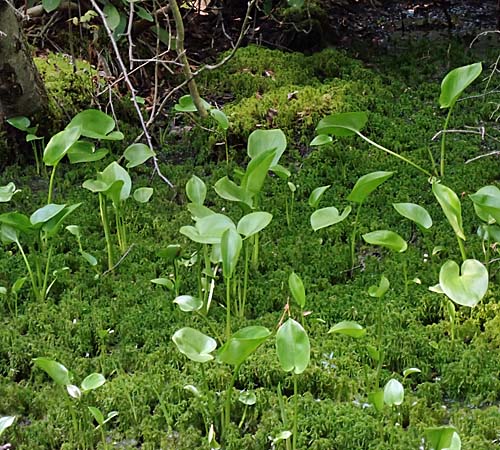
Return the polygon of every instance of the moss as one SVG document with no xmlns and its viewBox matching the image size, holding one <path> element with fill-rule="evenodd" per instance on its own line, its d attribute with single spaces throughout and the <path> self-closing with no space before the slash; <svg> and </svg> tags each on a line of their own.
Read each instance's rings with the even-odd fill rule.
<svg viewBox="0 0 500 450">
<path fill-rule="evenodd" d="M 84 109 L 86 109 L 92 104 L 96 90 L 97 71 L 88 62 L 78 59 L 73 59 L 67 55 L 56 53 L 48 53 L 47 55 L 34 58 L 35 63 L 41 75 L 46 87 L 49 96 L 50 108 L 50 113 L 55 121 L 64 124 L 77 113 Z"/>
</svg>

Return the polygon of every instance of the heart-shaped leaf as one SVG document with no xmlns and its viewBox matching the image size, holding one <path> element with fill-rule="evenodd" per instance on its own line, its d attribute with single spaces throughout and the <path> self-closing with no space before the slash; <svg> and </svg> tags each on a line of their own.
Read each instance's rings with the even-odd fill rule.
<svg viewBox="0 0 500 450">
<path fill-rule="evenodd" d="M 317 134 L 323 134 L 334 135 L 338 137 L 351 136 L 363 129 L 366 124 L 368 117 L 365 112 L 350 112 L 346 113 L 339 113 L 327 116 L 321 120 L 316 128 Z"/>
<path fill-rule="evenodd" d="M 59 385 L 64 386 L 71 384 L 69 373 L 66 367 L 61 364 L 57 362 L 44 357 L 34 358 L 35 365 L 43 370 L 53 379 L 55 383 Z"/>
<path fill-rule="evenodd" d="M 439 284 L 442 290 L 451 300 L 460 305 L 471 307 L 476 306 L 486 293 L 488 288 L 488 279 L 489 281 L 488 271 L 482 263 L 473 259 L 468 259 L 463 262 L 461 268 L 453 261 L 447 261 L 441 268 L 439 278 Z"/>
<path fill-rule="evenodd" d="M 389 280 L 383 275 L 382 274 L 380 282 L 378 286 L 370 286 L 368 290 L 369 295 L 372 297 L 378 298 L 382 298 L 385 294 L 389 288 L 390 286 Z"/>
<path fill-rule="evenodd" d="M 42 5 L 44 9 L 47 13 L 49 13 L 55 10 L 60 7 L 61 0 L 42 0 Z"/>
<path fill-rule="evenodd" d="M 362 235 L 362 237 L 368 244 L 377 245 L 387 248 L 394 251 L 400 252 L 404 252 L 407 248 L 407 244 L 405 240 L 398 234 L 394 232 L 387 230 L 377 230 L 372 232 Z"/>
<path fill-rule="evenodd" d="M 119 140 L 123 139 L 123 133 L 112 130 L 115 128 L 115 122 L 113 118 L 101 111 L 94 109 L 88 109 L 77 114 L 71 121 L 66 128 L 76 127 L 81 130 L 81 135 L 89 138 L 103 140 Z"/>
<path fill-rule="evenodd" d="M 64 157 L 70 148 L 77 142 L 81 135 L 81 128 L 77 126 L 69 127 L 69 125 L 66 129 L 52 136 L 44 150 L 43 159 L 44 163 L 48 166 L 53 166 L 58 164 L 60 160 Z"/>
<path fill-rule="evenodd" d="M 5 213 L 0 215 L 0 223 L 11 227 L 19 232 L 28 233 L 34 229 L 28 217 L 23 214 L 15 212 Z"/>
<path fill-rule="evenodd" d="M 179 351 L 193 361 L 203 363 L 214 359 L 210 352 L 213 352 L 217 346 L 216 340 L 190 327 L 185 327 L 175 332 L 172 338 L 173 341 L 176 345 Z"/>
<path fill-rule="evenodd" d="M 454 69 L 447 74 L 442 81 L 441 86 L 441 92 L 439 100 L 441 108 L 449 108 L 453 106 L 462 93 L 474 80 L 478 78 L 482 71 L 482 63 L 475 63 L 470 65 L 460 67 Z"/>
<path fill-rule="evenodd" d="M 21 191 L 19 190 L 18 190 L 13 182 L 9 182 L 8 184 L 4 186 L 0 186 L 0 203 L 2 202 L 6 202 L 10 201 L 13 196 L 14 195 L 19 192 Z"/>
<path fill-rule="evenodd" d="M 142 187 L 136 189 L 133 194 L 133 197 L 137 202 L 142 203 L 148 203 L 154 191 L 153 188 L 147 187 Z"/>
<path fill-rule="evenodd" d="M 446 186 L 436 182 L 432 184 L 432 190 L 442 209 L 448 221 L 452 227 L 456 235 L 461 239 L 465 241 L 466 239 L 463 229 L 462 223 L 461 208 L 460 200 L 454 191 Z"/>
<path fill-rule="evenodd" d="M 223 232 L 221 239 L 221 252 L 223 271 L 223 276 L 226 278 L 231 278 L 236 268 L 242 247 L 242 239 L 239 233 L 233 228 L 228 228 Z"/>
<path fill-rule="evenodd" d="M 310 358 L 310 342 L 307 333 L 301 325 L 290 317 L 278 330 L 276 337 L 276 350 L 281 367 L 286 372 L 292 371 L 296 374 L 302 373 L 308 366 Z"/>
<path fill-rule="evenodd" d="M 155 156 L 155 152 L 146 145 L 142 143 L 136 143 L 131 145 L 125 150 L 123 155 L 128 162 L 126 166 L 128 168 L 132 168 L 142 164 L 151 158 Z"/>
<path fill-rule="evenodd" d="M 313 208 L 317 208 L 318 205 L 321 199 L 321 198 L 325 192 L 327 190 L 332 186 L 330 185 L 325 185 L 327 186 L 323 186 L 315 188 L 311 193 L 308 200 L 308 204 Z"/>
<path fill-rule="evenodd" d="M 239 330 L 231 336 L 227 342 L 220 349 L 217 356 L 218 360 L 230 365 L 237 367 L 241 365 L 250 355 L 254 353 L 257 349 L 271 334 L 269 330 L 262 326 L 250 326 Z"/>
<path fill-rule="evenodd" d="M 256 212 L 250 213 L 241 218 L 237 225 L 237 231 L 246 238 L 255 235 L 268 226 L 271 221 L 273 216 L 269 213 L 260 211 Z"/>
<path fill-rule="evenodd" d="M 347 206 L 340 215 L 338 209 L 332 206 L 333 207 L 328 207 L 319 209 L 313 212 L 310 218 L 311 227 L 312 227 L 314 231 L 330 226 L 334 224 L 342 222 L 350 213 L 352 209 L 351 206 Z"/>
<path fill-rule="evenodd" d="M 102 374 L 98 373 L 93 373 L 89 375 L 81 382 L 81 387 L 83 391 L 87 391 L 94 390 L 100 387 L 105 384 L 106 380 L 104 376 Z"/>
<path fill-rule="evenodd" d="M 426 230 L 432 228 L 432 219 L 426 209 L 419 205 L 412 203 L 394 203 L 393 206 L 399 214 L 408 219 L 414 222 L 422 229 Z"/>
<path fill-rule="evenodd" d="M 179 99 L 178 103 L 174 105 L 174 109 L 179 112 L 198 112 L 191 96 L 188 94 L 183 96 Z M 211 105 L 202 99 L 202 104 L 206 110 L 211 109 Z M 169 38 L 165 44 L 168 45 L 169 43 Z"/>
<path fill-rule="evenodd" d="M 390 379 L 386 384 L 384 388 L 384 403 L 390 406 L 398 406 L 402 404 L 404 400 L 404 388 L 402 384 L 398 380 L 394 379 Z"/>
<path fill-rule="evenodd" d="M 207 189 L 205 184 L 200 178 L 193 174 L 186 184 L 186 194 L 188 198 L 192 203 L 196 204 L 203 205 L 206 197 Z"/>
<path fill-rule="evenodd" d="M 480 189 L 474 194 L 470 195 L 470 197 L 474 204 L 475 211 L 479 218 L 485 222 L 490 223 L 496 222 L 500 224 L 500 189 L 495 186 L 489 185 L 491 186 L 485 186 Z"/>
<path fill-rule="evenodd" d="M 287 141 L 284 132 L 280 129 L 265 130 L 257 129 L 250 134 L 247 145 L 247 152 L 249 157 L 253 159 L 262 154 L 268 151 L 274 151 L 274 156 L 271 161 L 270 167 L 276 166 L 278 163 L 287 146 Z"/>
<path fill-rule="evenodd" d="M 329 329 L 328 333 L 336 333 L 341 334 L 355 338 L 360 338 L 366 335 L 366 330 L 362 326 L 355 322 L 349 321 L 343 321 L 338 323 Z"/>
<path fill-rule="evenodd" d="M 107 155 L 109 151 L 108 149 L 102 148 L 95 150 L 95 146 L 93 143 L 85 141 L 78 141 L 68 150 L 67 155 L 69 160 L 71 164 L 76 164 L 80 163 L 93 162 L 103 159 Z"/>
<path fill-rule="evenodd" d="M 31 123 L 29 118 L 24 116 L 15 116 L 17 117 L 12 117 L 6 120 L 7 123 L 19 130 L 27 132 Z"/>
<path fill-rule="evenodd" d="M 203 305 L 203 301 L 199 298 L 188 295 L 182 295 L 177 297 L 172 301 L 179 306 L 179 309 L 184 312 L 190 312 L 197 311 L 201 309 Z"/>
<path fill-rule="evenodd" d="M 222 214 L 218 214 L 214 213 L 198 219 L 194 227 L 192 226 L 184 226 L 180 228 L 180 233 L 183 234 L 195 242 L 206 244 L 219 244 L 223 233 L 229 228 L 235 229 L 235 225 L 230 218 Z"/>
<path fill-rule="evenodd" d="M 361 204 L 367 198 L 369 194 L 385 181 L 392 176 L 394 172 L 377 171 L 365 175 L 359 178 L 356 183 L 351 192 L 347 198 L 350 201 Z"/>
<path fill-rule="evenodd" d="M 3 434 L 6 429 L 13 425 L 14 422 L 16 418 L 16 416 L 3 416 L 5 417 L 0 417 L 0 436 Z"/>
<path fill-rule="evenodd" d="M 31 224 L 35 226 L 46 223 L 50 220 L 55 217 L 61 212 L 62 212 L 67 205 L 49 204 L 37 210 L 30 216 L 30 220 Z"/>
<path fill-rule="evenodd" d="M 120 14 L 118 10 L 113 4 L 109 3 L 108 3 L 104 6 L 103 11 L 106 17 L 106 22 L 109 28 L 113 31 L 117 28 L 120 23 Z"/>
<path fill-rule="evenodd" d="M 309 145 L 312 146 L 319 146 L 329 144 L 333 142 L 333 140 L 331 136 L 324 134 L 319 134 L 311 141 Z"/>
<path fill-rule="evenodd" d="M 305 307 L 306 299 L 305 289 L 301 278 L 293 271 L 288 278 L 288 285 L 293 298 L 299 305 L 302 309 Z"/>
<path fill-rule="evenodd" d="M 218 124 L 221 129 L 226 130 L 229 128 L 229 122 L 227 117 L 225 113 L 219 109 L 213 108 L 211 109 L 210 110 L 210 114 L 215 120 Z"/>
<path fill-rule="evenodd" d="M 461 441 L 459 436 L 455 428 L 451 426 L 444 426 L 440 427 L 429 428 L 425 430 L 425 434 L 426 440 L 429 444 L 431 450 L 461 450 Z"/>
</svg>

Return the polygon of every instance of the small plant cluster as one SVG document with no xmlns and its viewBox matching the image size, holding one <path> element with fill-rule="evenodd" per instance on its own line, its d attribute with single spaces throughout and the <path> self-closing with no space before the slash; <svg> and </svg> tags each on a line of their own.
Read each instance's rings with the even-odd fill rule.
<svg viewBox="0 0 500 450">
<path fill-rule="evenodd" d="M 184 244 L 170 244 L 161 254 L 174 269 L 168 276 L 151 279 L 154 284 L 166 287 L 173 295 L 173 303 L 183 314 L 186 325 L 175 329 L 171 337 L 176 349 L 192 363 L 185 368 L 191 379 L 182 386 L 190 397 L 189 408 L 196 409 L 202 421 L 203 449 L 228 448 L 232 433 L 245 429 L 248 414 L 257 402 L 257 389 L 238 389 L 242 374 L 262 351 L 287 377 L 276 388 L 280 423 L 275 425 L 269 444 L 272 448 L 303 449 L 301 385 L 315 356 L 312 322 L 322 320 L 311 314 L 310 294 L 301 276 L 293 270 L 286 271 L 288 294 L 282 316 L 272 325 L 250 318 L 251 286 L 260 275 L 263 239 L 278 221 L 266 208 L 266 183 L 271 179 L 286 186 L 285 216 L 288 229 L 294 226 L 297 185 L 291 182 L 291 172 L 281 164 L 287 147 L 286 135 L 279 129 L 252 131 L 247 142 L 248 165 L 230 172 L 226 133 L 230 123 L 223 112 L 206 104 L 206 108 L 226 140 L 226 174 L 213 183 L 216 201 L 209 199 L 207 184 L 195 174 L 186 183 L 187 210 L 193 222 L 181 226 L 178 233 L 191 242 L 190 253 Z M 102 226 L 106 258 L 104 264 L 84 248 L 84 230 L 77 224 L 64 225 L 81 204 L 54 203 L 61 195 L 57 188 L 57 169 L 66 156 L 71 164 L 97 162 L 108 156 L 110 150 L 100 145 L 124 139 L 112 118 L 98 110 L 86 110 L 74 117 L 65 129 L 54 135 L 45 146 L 34 147 L 38 173 L 48 178 L 47 202 L 28 216 L 15 210 L 0 214 L 0 236 L 6 248 L 23 261 L 27 274 L 0 288 L 0 296 L 5 297 L 12 316 L 18 316 L 18 297 L 27 281 L 35 303 L 47 302 L 60 274 L 69 271 L 69 267 L 53 268 L 60 234 L 66 230 L 76 239 L 77 251 L 85 263 L 90 265 L 99 281 L 121 263 L 133 241 L 128 228 L 128 204 L 131 197 L 139 203 L 148 203 L 154 191 L 149 187 L 132 188 L 131 169 L 144 163 L 156 155 L 149 147 L 138 143 L 128 146 L 122 156 L 82 183 L 82 187 L 98 196 L 98 219 Z M 337 137 L 359 136 L 373 146 L 409 164 L 423 174 L 456 239 L 462 263 L 449 259 L 440 266 L 438 283 L 428 289 L 444 296 L 443 308 L 449 321 L 451 347 L 456 345 L 459 317 L 456 306 L 477 307 L 488 291 L 491 263 L 490 246 L 500 240 L 500 189 L 492 185 L 484 186 L 469 196 L 479 221 L 478 234 L 483 241 L 484 259 L 471 258 L 465 244 L 469 237 L 463 225 L 461 200 L 452 188 L 445 185 L 445 135 L 451 113 L 461 94 L 481 73 L 480 63 L 453 70 L 443 80 L 440 101 L 441 107 L 449 109 L 442 140 L 439 167 L 430 154 L 431 166 L 427 169 L 398 153 L 383 147 L 361 133 L 369 118 L 362 112 L 333 114 L 319 121 L 312 146 L 328 145 Z M 357 394 L 379 425 L 380 443 L 391 446 L 384 433 L 385 425 L 398 427 L 410 406 L 405 398 L 405 387 L 421 370 L 413 366 L 387 373 L 388 332 L 385 321 L 390 280 L 379 272 L 379 283 L 369 287 L 368 294 L 376 306 L 374 318 L 343 320 L 329 327 L 328 333 L 335 340 L 355 340 L 366 355 L 364 391 Z M 307 199 L 313 213 L 307 215 L 313 232 L 328 229 L 355 216 L 348 230 L 349 262 L 345 270 L 353 279 L 358 269 L 360 243 L 386 248 L 398 258 L 409 249 L 409 240 L 387 228 L 361 233 L 361 220 L 366 212 L 366 203 L 382 185 L 396 176 L 394 172 L 378 170 L 361 176 L 346 196 L 341 211 L 334 206 L 320 207 L 323 196 L 332 186 L 325 185 L 314 188 Z M 113 384 L 100 373 L 91 373 L 77 386 L 70 371 L 55 359 L 36 357 L 33 365 L 50 377 L 58 388 L 56 395 L 73 423 L 68 435 L 73 443 L 88 428 L 99 430 L 100 449 L 112 448 L 107 426 L 123 416 L 116 411 L 102 412 L 96 405 L 95 390 Z M 443 420 L 443 426 L 425 428 L 421 433 L 428 450 L 460 450 L 462 445 L 457 429 Z M 416 203 L 399 202 L 392 205 L 400 216 L 412 222 L 422 235 L 428 234 L 435 223 L 426 207 Z M 0 201 L 6 205 L 20 192 L 12 182 L 0 187 Z M 9 123 L 35 137 L 37 132 L 25 118 L 13 118 Z M 180 99 L 175 110 L 190 114 L 196 110 L 188 95 Z M 0 417 L 0 436 L 18 420 L 15 416 Z M 412 281 L 405 260 L 398 259 L 403 271 L 405 296 Z M 166 419 L 171 414 L 160 401 Z M 237 406 L 242 411 L 235 422 Z"/>
</svg>

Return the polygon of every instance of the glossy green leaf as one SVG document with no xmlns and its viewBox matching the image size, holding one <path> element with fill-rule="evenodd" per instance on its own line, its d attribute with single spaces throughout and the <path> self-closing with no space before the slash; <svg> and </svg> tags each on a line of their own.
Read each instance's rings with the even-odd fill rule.
<svg viewBox="0 0 500 450">
<path fill-rule="evenodd" d="M 376 171 L 365 175 L 359 178 L 356 183 L 351 192 L 347 198 L 350 201 L 357 203 L 363 203 L 364 201 L 370 194 L 372 192 L 385 181 L 392 176 L 394 172 Z"/>
<path fill-rule="evenodd" d="M 35 365 L 46 372 L 54 381 L 57 385 L 65 386 L 71 384 L 69 373 L 65 366 L 57 362 L 44 357 L 34 358 Z"/>
<path fill-rule="evenodd" d="M 275 158 L 276 150 L 268 150 L 255 156 L 249 163 L 241 183 L 241 186 L 246 193 L 251 197 L 260 193 L 270 167 L 272 166 L 273 158 Z"/>
<path fill-rule="evenodd" d="M 19 244 L 19 233 L 17 229 L 10 225 L 3 223 L 2 223 L 0 227 L 0 238 L 3 243 L 6 244 L 16 243 Z"/>
<path fill-rule="evenodd" d="M 296 374 L 301 374 L 308 366 L 310 359 L 310 342 L 307 334 L 302 325 L 293 319 L 289 318 L 278 330 L 276 337 L 276 350 L 281 367 L 286 372 L 292 371 Z"/>
<path fill-rule="evenodd" d="M 20 192 L 20 190 L 18 190 L 13 182 L 9 182 L 8 184 L 4 186 L 0 186 L 0 203 L 3 202 L 9 202 L 16 193 Z"/>
<path fill-rule="evenodd" d="M 314 231 L 342 222 L 350 213 L 352 209 L 351 206 L 347 206 L 340 215 L 338 209 L 332 206 L 333 207 L 328 207 L 319 209 L 315 211 L 311 214 L 310 219 L 311 226 Z"/>
<path fill-rule="evenodd" d="M 29 118 L 24 116 L 15 116 L 17 117 L 12 117 L 8 119 L 6 119 L 6 122 L 17 129 L 21 131 L 27 132 L 31 123 Z"/>
<path fill-rule="evenodd" d="M 59 230 L 63 222 L 66 218 L 68 216 L 79 207 L 82 203 L 77 203 L 79 204 L 71 205 L 66 207 L 56 215 L 42 225 L 42 230 L 46 233 L 47 237 L 51 237 L 55 235 Z"/>
<path fill-rule="evenodd" d="M 106 22 L 109 28 L 113 31 L 119 26 L 120 22 L 120 14 L 118 10 L 113 4 L 109 3 L 108 3 L 104 6 L 103 11 L 106 17 Z"/>
<path fill-rule="evenodd" d="M 437 427 L 429 428 L 425 430 L 425 438 L 429 445 L 429 450 L 461 450 L 461 441 L 459 436 L 455 428 L 451 426 L 443 426 Z"/>
<path fill-rule="evenodd" d="M 242 247 L 242 239 L 239 233 L 234 228 L 230 227 L 223 232 L 221 239 L 221 252 L 223 272 L 223 276 L 226 278 L 231 278 L 234 274 Z"/>
<path fill-rule="evenodd" d="M 173 302 L 178 305 L 180 310 L 184 312 L 192 312 L 200 310 L 203 306 L 203 301 L 199 298 L 188 295 L 182 295 L 175 298 Z"/>
<path fill-rule="evenodd" d="M 144 8 L 140 6 L 135 6 L 138 17 L 145 20 L 149 22 L 154 22 L 154 17 Z"/>
<path fill-rule="evenodd" d="M 287 141 L 284 132 L 280 129 L 263 130 L 257 129 L 250 134 L 247 145 L 247 154 L 253 159 L 264 153 L 271 151 L 275 154 L 270 164 L 270 167 L 276 166 L 278 163 L 287 146 Z"/>
<path fill-rule="evenodd" d="M 243 404 L 249 406 L 256 404 L 257 398 L 255 393 L 251 391 L 243 391 L 239 393 L 238 401 L 239 401 Z"/>
<path fill-rule="evenodd" d="M 96 258 L 91 254 L 87 252 L 83 251 L 84 252 L 81 252 L 82 257 L 92 266 L 94 267 L 97 266 L 98 262 Z"/>
<path fill-rule="evenodd" d="M 311 141 L 309 145 L 312 146 L 319 146 L 329 144 L 333 142 L 333 140 L 331 136 L 324 134 L 319 134 Z"/>
<path fill-rule="evenodd" d="M 460 67 L 454 69 L 447 74 L 442 81 L 441 86 L 441 92 L 439 100 L 441 108 L 448 108 L 452 107 L 463 92 L 474 80 L 478 78 L 482 71 L 482 63 L 475 63 L 470 65 Z"/>
<path fill-rule="evenodd" d="M 410 375 L 417 373 L 421 373 L 421 370 L 417 368 L 408 368 L 403 371 L 403 374 L 404 378 L 408 377 Z"/>
<path fill-rule="evenodd" d="M 469 196 L 473 202 L 475 211 L 479 218 L 485 222 L 490 223 L 496 222 L 500 225 L 500 189 L 495 186 L 490 185 L 483 187 L 473 194 Z"/>
<path fill-rule="evenodd" d="M 321 120 L 316 128 L 317 134 L 323 134 L 334 135 L 338 137 L 351 136 L 363 129 L 366 124 L 368 117 L 365 112 L 350 112 L 346 113 L 339 113 L 327 116 Z"/>
<path fill-rule="evenodd" d="M 137 202 L 142 203 L 148 203 L 152 196 L 154 191 L 153 188 L 147 187 L 142 187 L 136 189 L 133 194 L 133 197 Z"/>
<path fill-rule="evenodd" d="M 397 252 L 404 252 L 407 248 L 407 244 L 405 240 L 398 234 L 394 232 L 387 230 L 378 230 L 369 233 L 363 234 L 362 237 L 368 244 L 381 246 Z"/>
<path fill-rule="evenodd" d="M 114 130 L 115 126 L 115 122 L 113 118 L 101 111 L 94 109 L 87 109 L 76 115 L 71 121 L 66 128 L 77 127 L 81 129 L 81 135 L 90 138 L 102 140 L 119 140 L 123 139 L 123 134 Z"/>
<path fill-rule="evenodd" d="M 432 219 L 426 209 L 419 205 L 412 203 L 394 203 L 393 206 L 400 215 L 414 222 L 421 228 L 426 230 L 432 228 Z"/>
<path fill-rule="evenodd" d="M 0 436 L 4 433 L 6 429 L 13 425 L 14 422 L 16 418 L 16 416 L 2 416 L 4 417 L 0 417 Z"/>
<path fill-rule="evenodd" d="M 245 191 L 245 189 L 239 186 L 227 177 L 223 177 L 215 183 L 214 188 L 217 194 L 222 198 L 226 200 L 236 202 L 240 202 L 246 204 L 251 208 L 253 204 L 251 197 L 251 193 Z"/>
<path fill-rule="evenodd" d="M 305 307 L 306 299 L 305 289 L 301 278 L 293 271 L 289 276 L 288 281 L 288 285 L 294 299 L 299 305 L 302 309 Z"/>
<path fill-rule="evenodd" d="M 482 263 L 473 259 L 468 259 L 463 262 L 461 268 L 453 261 L 447 261 L 441 268 L 439 276 L 439 284 L 442 290 L 451 300 L 460 305 L 471 307 L 476 306 L 486 293 L 488 288 L 488 279 L 489 281 L 488 271 Z"/>
<path fill-rule="evenodd" d="M 394 379 L 390 379 L 386 384 L 384 388 L 384 403 L 390 406 L 398 406 L 402 404 L 404 400 L 404 388 L 402 384 L 398 380 Z"/>
<path fill-rule="evenodd" d="M 355 338 L 360 338 L 366 335 L 366 330 L 362 326 L 355 322 L 349 321 L 343 321 L 338 323 L 329 329 L 328 333 L 336 333 L 341 334 Z"/>
<path fill-rule="evenodd" d="M 62 204 L 63 205 L 55 204 L 49 204 L 37 210 L 30 216 L 30 220 L 31 224 L 35 226 L 46 223 L 50 220 L 55 217 L 59 214 L 65 209 L 66 205 Z"/>
<path fill-rule="evenodd" d="M 249 356 L 255 352 L 258 348 L 271 334 L 269 330 L 262 326 L 249 326 L 239 330 L 231 336 L 227 342 L 220 349 L 217 356 L 218 360 L 230 365 L 237 366 L 241 365 Z"/>
<path fill-rule="evenodd" d="M 171 279 L 162 277 L 158 278 L 155 278 L 150 280 L 152 283 L 158 285 L 163 286 L 170 290 L 173 290 L 175 287 L 174 283 Z"/>
<path fill-rule="evenodd" d="M 325 185 L 327 186 L 323 186 L 315 188 L 311 193 L 308 200 L 308 204 L 313 208 L 317 208 L 321 199 L 321 198 L 326 191 L 327 190 L 332 186 L 330 185 Z"/>
<path fill-rule="evenodd" d="M 175 332 L 172 339 L 179 351 L 193 361 L 203 363 L 212 360 L 214 357 L 210 354 L 216 349 L 217 344 L 214 339 L 190 327 L 185 327 Z"/>
<path fill-rule="evenodd" d="M 191 95 L 188 94 L 183 96 L 179 99 L 178 103 L 174 105 L 174 109 L 179 112 L 197 112 L 197 110 L 192 98 Z M 209 103 L 202 99 L 202 103 L 206 110 L 212 109 Z M 167 44 L 168 46 L 168 41 Z"/>
<path fill-rule="evenodd" d="M 237 225 L 237 231 L 246 238 L 250 237 L 258 233 L 268 226 L 272 219 L 273 215 L 267 212 L 257 211 L 259 212 L 253 212 L 246 215 L 241 218 Z"/>
<path fill-rule="evenodd" d="M 102 192 L 111 198 L 116 207 L 120 202 L 125 201 L 130 195 L 132 184 L 131 178 L 127 171 L 116 162 L 112 162 L 101 172 L 98 173 L 96 180 L 87 180 L 83 183 L 83 187 L 92 191 L 93 192 Z"/>
<path fill-rule="evenodd" d="M 98 373 L 93 373 L 89 375 L 81 382 L 81 387 L 83 391 L 87 391 L 94 390 L 100 387 L 105 384 L 106 380 L 104 376 L 102 374 Z"/>
<path fill-rule="evenodd" d="M 384 408 L 384 391 L 385 390 L 381 389 L 374 392 L 369 393 L 368 396 L 368 400 L 375 408 L 378 412 L 382 412 Z"/>
<path fill-rule="evenodd" d="M 378 286 L 370 286 L 368 290 L 369 295 L 372 297 L 378 298 L 382 298 L 385 294 L 389 288 L 390 286 L 389 280 L 383 275 L 382 274 L 380 282 Z"/>
<path fill-rule="evenodd" d="M 186 184 L 186 194 L 188 198 L 192 203 L 196 204 L 203 205 L 206 197 L 207 189 L 205 184 L 200 178 L 193 174 Z"/>
<path fill-rule="evenodd" d="M 81 130 L 79 126 L 68 127 L 66 129 L 52 136 L 44 150 L 43 159 L 44 163 L 48 166 L 53 166 L 58 164 L 72 146 L 77 142 L 81 135 Z"/>
<path fill-rule="evenodd" d="M 104 423 L 104 416 L 101 411 L 97 408 L 96 407 L 88 406 L 88 409 L 98 424 L 101 425 Z"/>
<path fill-rule="evenodd" d="M 215 120 L 218 124 L 221 129 L 226 130 L 229 128 L 229 122 L 227 117 L 225 113 L 222 111 L 216 108 L 212 108 L 211 110 L 210 108 L 210 114 Z"/>
<path fill-rule="evenodd" d="M 28 217 L 21 213 L 15 212 L 5 213 L 0 215 L 0 223 L 11 227 L 19 232 L 28 233 L 34 229 Z"/>
<path fill-rule="evenodd" d="M 58 9 L 61 3 L 61 0 L 42 0 L 42 5 L 44 9 L 47 13 L 49 13 Z"/>
<path fill-rule="evenodd" d="M 95 146 L 93 143 L 85 141 L 78 141 L 68 150 L 67 155 L 69 160 L 71 164 L 85 163 L 98 161 L 104 158 L 108 154 L 109 150 L 104 148 L 102 148 L 95 150 Z"/>
<path fill-rule="evenodd" d="M 448 221 L 452 227 L 456 235 L 460 238 L 465 241 L 466 239 L 463 229 L 461 211 L 461 206 L 459 198 L 453 190 L 439 183 L 432 183 L 432 190 L 442 209 Z"/>
<path fill-rule="evenodd" d="M 156 155 L 155 152 L 146 145 L 142 143 L 134 143 L 127 147 L 123 155 L 128 162 L 126 166 L 128 168 L 132 168 L 142 164 L 148 160 Z"/>
<path fill-rule="evenodd" d="M 201 218 L 196 222 L 195 226 L 184 226 L 180 228 L 180 233 L 186 236 L 195 242 L 206 244 L 219 244 L 223 233 L 229 228 L 235 229 L 235 225 L 230 218 L 224 215 L 215 213 Z"/>
</svg>

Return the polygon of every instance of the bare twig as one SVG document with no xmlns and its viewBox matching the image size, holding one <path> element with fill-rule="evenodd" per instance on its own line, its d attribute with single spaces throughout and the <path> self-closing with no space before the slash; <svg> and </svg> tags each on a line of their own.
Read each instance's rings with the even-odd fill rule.
<svg viewBox="0 0 500 450">
<path fill-rule="evenodd" d="M 126 251 L 120 258 L 114 266 L 102 273 L 102 275 L 103 277 L 115 270 L 124 260 L 128 255 L 132 249 L 135 245 L 133 242 L 128 249 Z"/>
<path fill-rule="evenodd" d="M 479 155 L 466 161 L 465 164 L 468 164 L 475 161 L 483 158 L 500 154 L 500 151 L 494 151 L 485 154 Z"/>
<path fill-rule="evenodd" d="M 435 140 L 440 136 L 445 133 L 449 133 L 468 134 L 473 134 L 480 135 L 482 140 L 484 140 L 485 134 L 485 128 L 483 127 L 477 127 L 477 129 L 467 129 L 469 130 L 461 129 L 452 129 L 442 130 L 437 133 L 433 136 L 431 140 Z"/>
<path fill-rule="evenodd" d="M 94 9 L 100 16 L 114 50 L 117 61 L 124 77 L 124 80 L 130 92 L 133 103 L 140 121 L 144 136 L 145 136 L 148 146 L 152 152 L 154 152 L 151 137 L 146 126 L 143 115 L 138 104 L 134 87 L 132 83 L 122 58 L 112 31 L 107 24 L 105 15 L 95 0 L 90 0 Z M 172 183 L 161 173 L 159 166 L 157 157 L 153 156 L 154 169 L 158 176 L 171 187 L 174 187 Z"/>
</svg>

